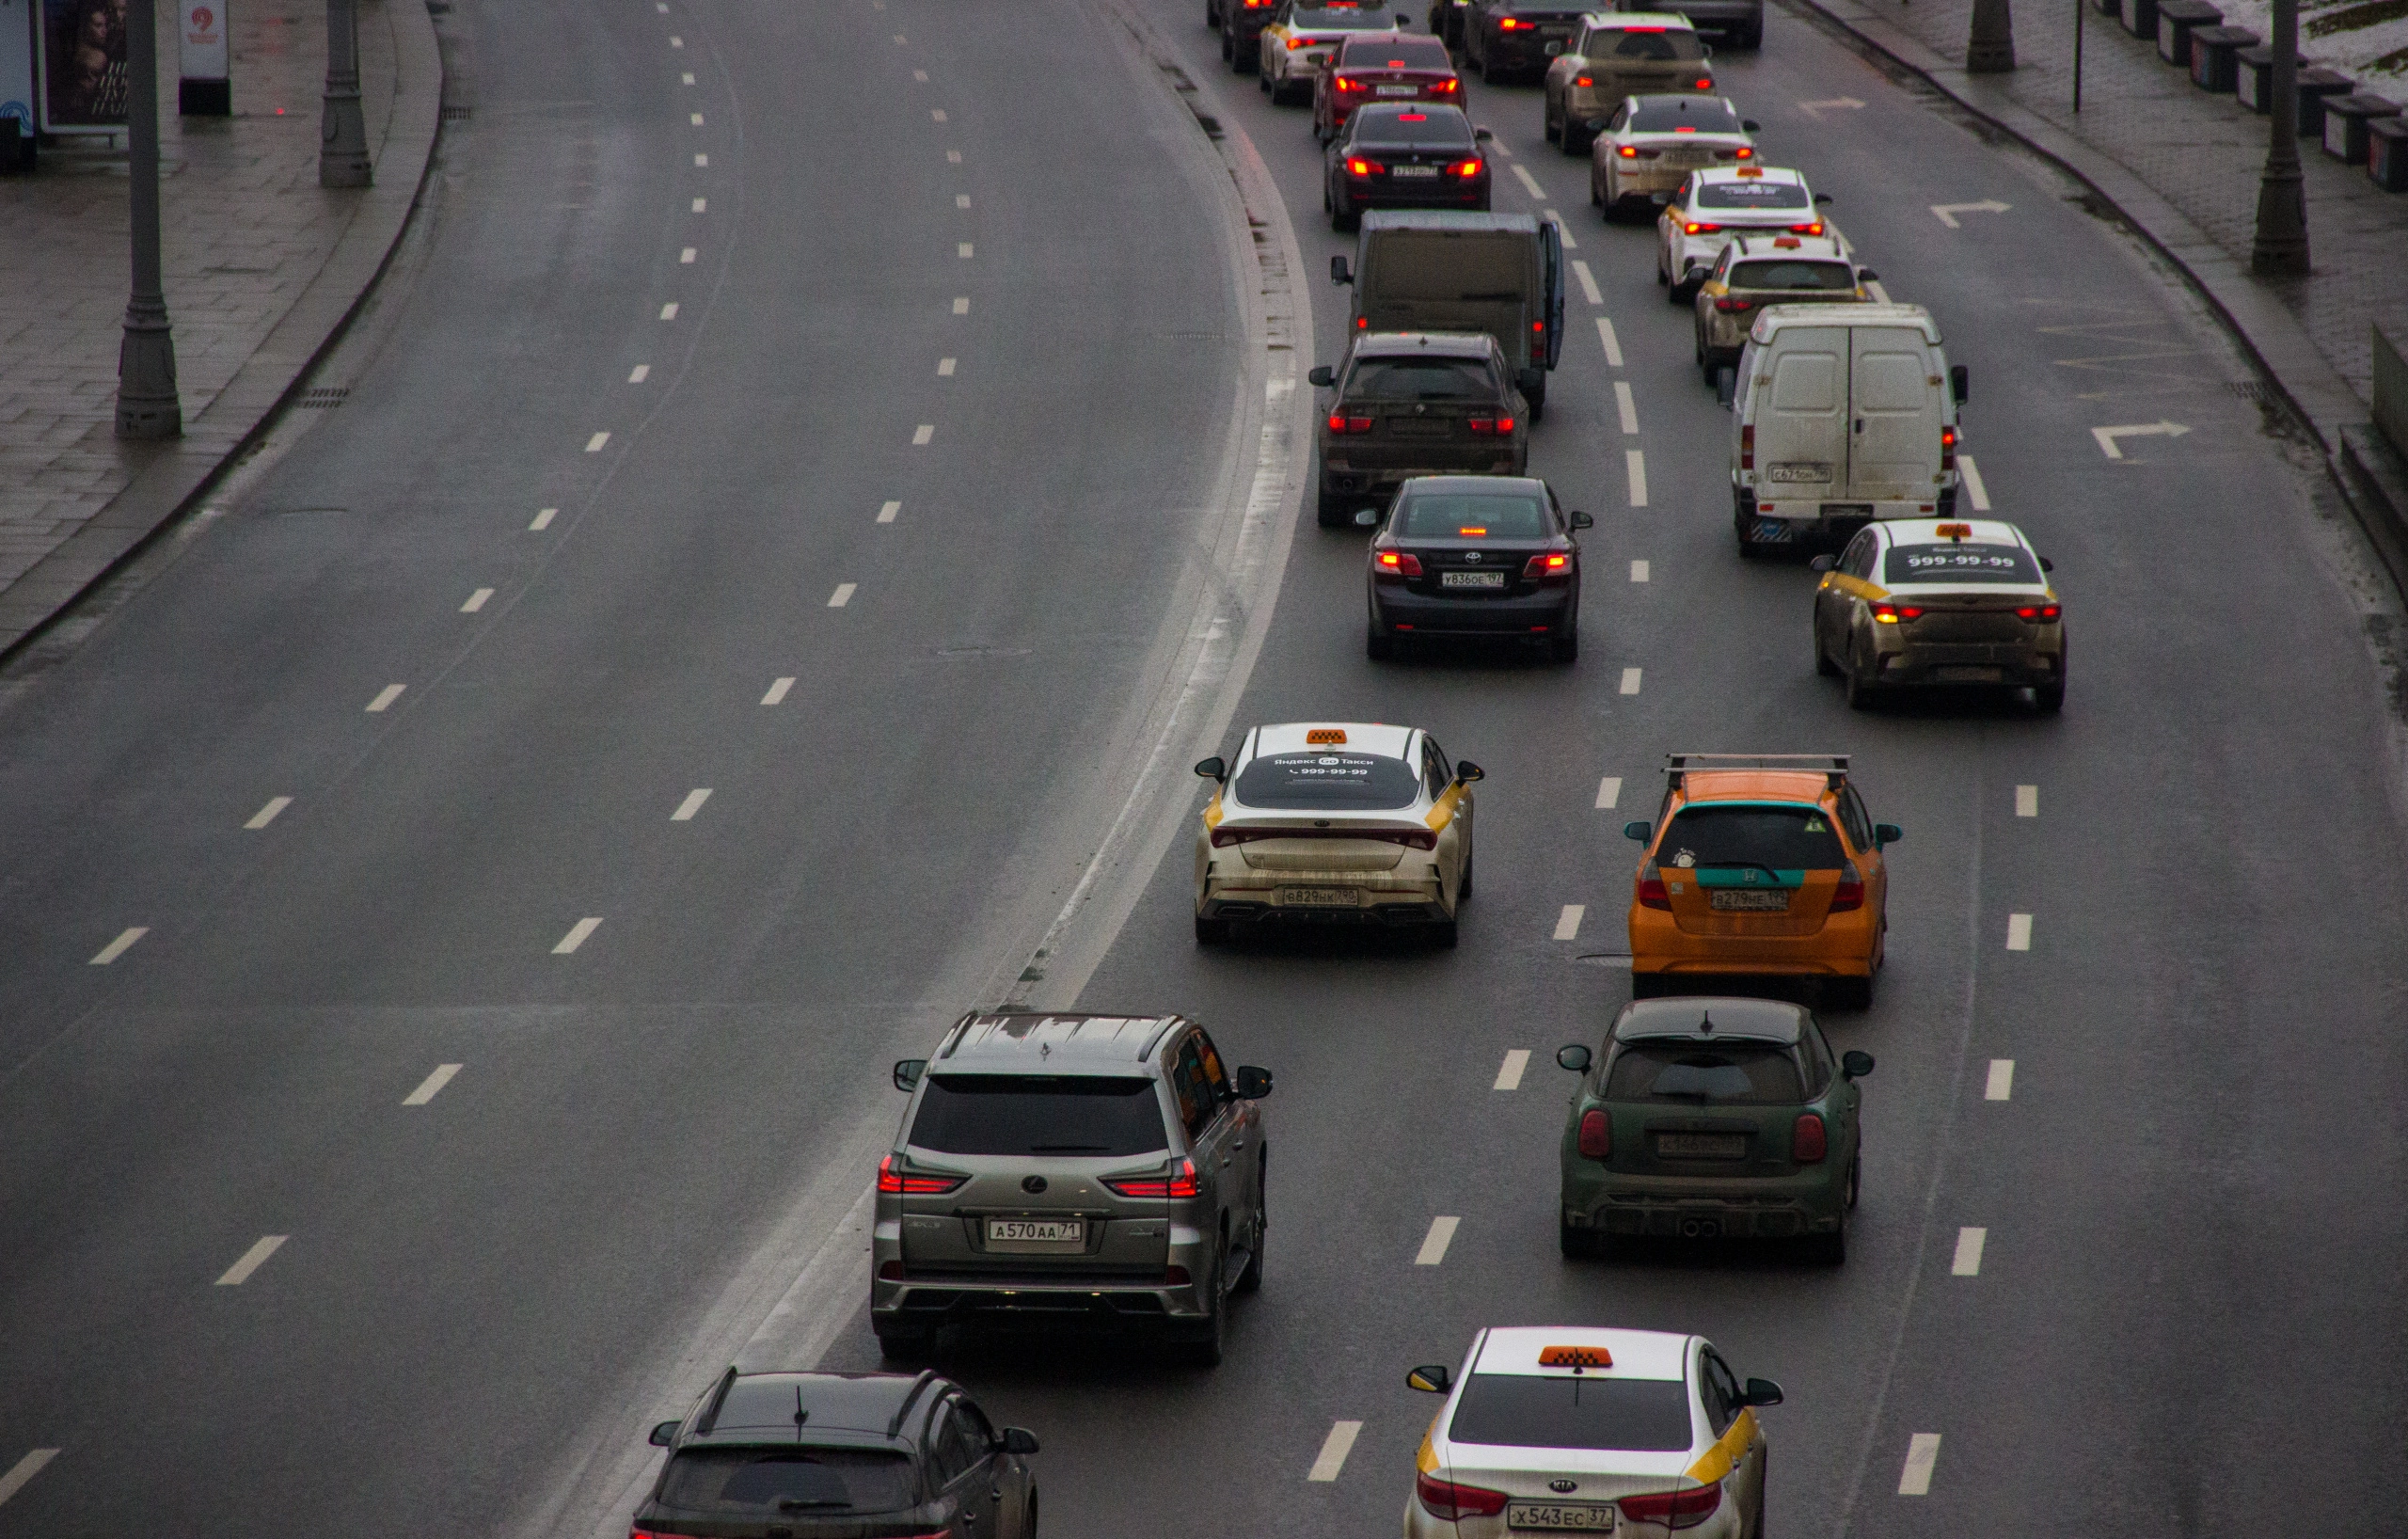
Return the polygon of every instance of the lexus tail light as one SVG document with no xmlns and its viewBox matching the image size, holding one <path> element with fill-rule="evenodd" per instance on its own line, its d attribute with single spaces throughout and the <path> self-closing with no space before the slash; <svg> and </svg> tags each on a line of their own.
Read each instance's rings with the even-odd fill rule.
<svg viewBox="0 0 2408 1539">
<path fill-rule="evenodd" d="M 1167 1176 L 1104 1178 L 1101 1183 L 1121 1197 L 1138 1198 L 1175 1198 L 1196 1197 L 1200 1189 L 1193 1160 L 1181 1158 L 1173 1173 Z"/>
<path fill-rule="evenodd" d="M 881 1194 L 918 1195 L 939 1195 L 951 1192 L 964 1184 L 968 1177 L 929 1175 L 907 1172 L 895 1155 L 890 1154 L 881 1159 L 879 1168 L 877 1186 Z"/>
</svg>

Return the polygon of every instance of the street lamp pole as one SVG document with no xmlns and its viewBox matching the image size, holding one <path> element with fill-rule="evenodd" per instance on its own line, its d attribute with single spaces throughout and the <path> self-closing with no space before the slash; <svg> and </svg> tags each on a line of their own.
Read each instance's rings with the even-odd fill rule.
<svg viewBox="0 0 2408 1539">
<path fill-rule="evenodd" d="M 1965 69 L 1968 73 L 2009 72 L 2017 68 L 2012 34 L 2010 0 L 1973 0 Z"/>
<path fill-rule="evenodd" d="M 2297 51 L 2298 36 L 2298 0 L 2273 0 L 2272 119 L 2268 152 L 2259 190 L 2252 261 L 2253 271 L 2264 276 L 2297 276 L 2311 271 L 2305 207 L 2304 181 L 2298 148 Z"/>
<path fill-rule="evenodd" d="M 161 439 L 180 436 L 182 429 L 172 337 L 162 278 L 155 7 L 138 0 L 127 8 L 128 81 L 127 110 L 130 183 L 131 281 L 121 340 L 115 433 L 124 438 Z"/>
<path fill-rule="evenodd" d="M 327 68 L 323 100 L 322 144 L 319 173 L 321 187 L 347 187 L 370 185 L 372 173 L 359 91 L 356 0 L 327 0 Z"/>
</svg>

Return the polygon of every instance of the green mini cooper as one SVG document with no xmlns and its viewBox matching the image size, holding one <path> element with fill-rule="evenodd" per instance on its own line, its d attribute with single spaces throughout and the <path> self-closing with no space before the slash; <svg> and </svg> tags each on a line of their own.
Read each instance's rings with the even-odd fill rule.
<svg viewBox="0 0 2408 1539">
<path fill-rule="evenodd" d="M 1835 1056 L 1810 1009 L 1771 999 L 1690 997 L 1633 1002 L 1617 1017 L 1599 1061 L 1584 1044 L 1560 1049 L 1557 1062 L 1582 1077 L 1571 1102 L 1561 1145 L 1560 1245 L 1567 1258 L 1600 1254 L 1609 1237 L 1749 1237 L 1800 1240 L 1829 1262 L 1843 1261 L 1861 1174 L 1860 1080 L 1874 1071 L 1874 1057 L 1858 1050 Z"/>
</svg>

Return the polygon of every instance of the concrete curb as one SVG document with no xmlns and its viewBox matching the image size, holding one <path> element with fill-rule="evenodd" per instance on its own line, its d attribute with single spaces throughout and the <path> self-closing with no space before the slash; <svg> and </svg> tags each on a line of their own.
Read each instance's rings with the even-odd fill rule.
<svg viewBox="0 0 2408 1539">
<path fill-rule="evenodd" d="M 104 509 L 0 594 L 0 660 L 14 655 L 155 534 L 198 502 L 263 432 L 319 360 L 340 340 L 389 262 L 425 180 L 439 127 L 443 71 L 433 19 L 420 0 L 388 0 L 362 9 L 362 24 L 372 24 L 379 10 L 394 34 L 396 72 L 392 108 L 383 139 L 372 148 L 377 181 L 362 192 L 348 223 L 321 269 L 207 408 L 187 422 L 184 437 L 161 447 Z"/>
</svg>

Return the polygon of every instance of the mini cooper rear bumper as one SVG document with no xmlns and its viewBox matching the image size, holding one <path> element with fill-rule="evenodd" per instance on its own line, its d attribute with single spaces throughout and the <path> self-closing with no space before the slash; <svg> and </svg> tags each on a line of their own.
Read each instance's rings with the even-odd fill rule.
<svg viewBox="0 0 2408 1539">
<path fill-rule="evenodd" d="M 1567 1228 L 1609 1235 L 1694 1239 L 1716 1238 L 1786 1239 L 1838 1230 L 1845 1210 L 1845 1161 L 1834 1158 L 1777 1177 L 1639 1176 L 1616 1173 L 1586 1160 L 1565 1170 L 1561 1191 L 1562 1221 Z"/>
</svg>

